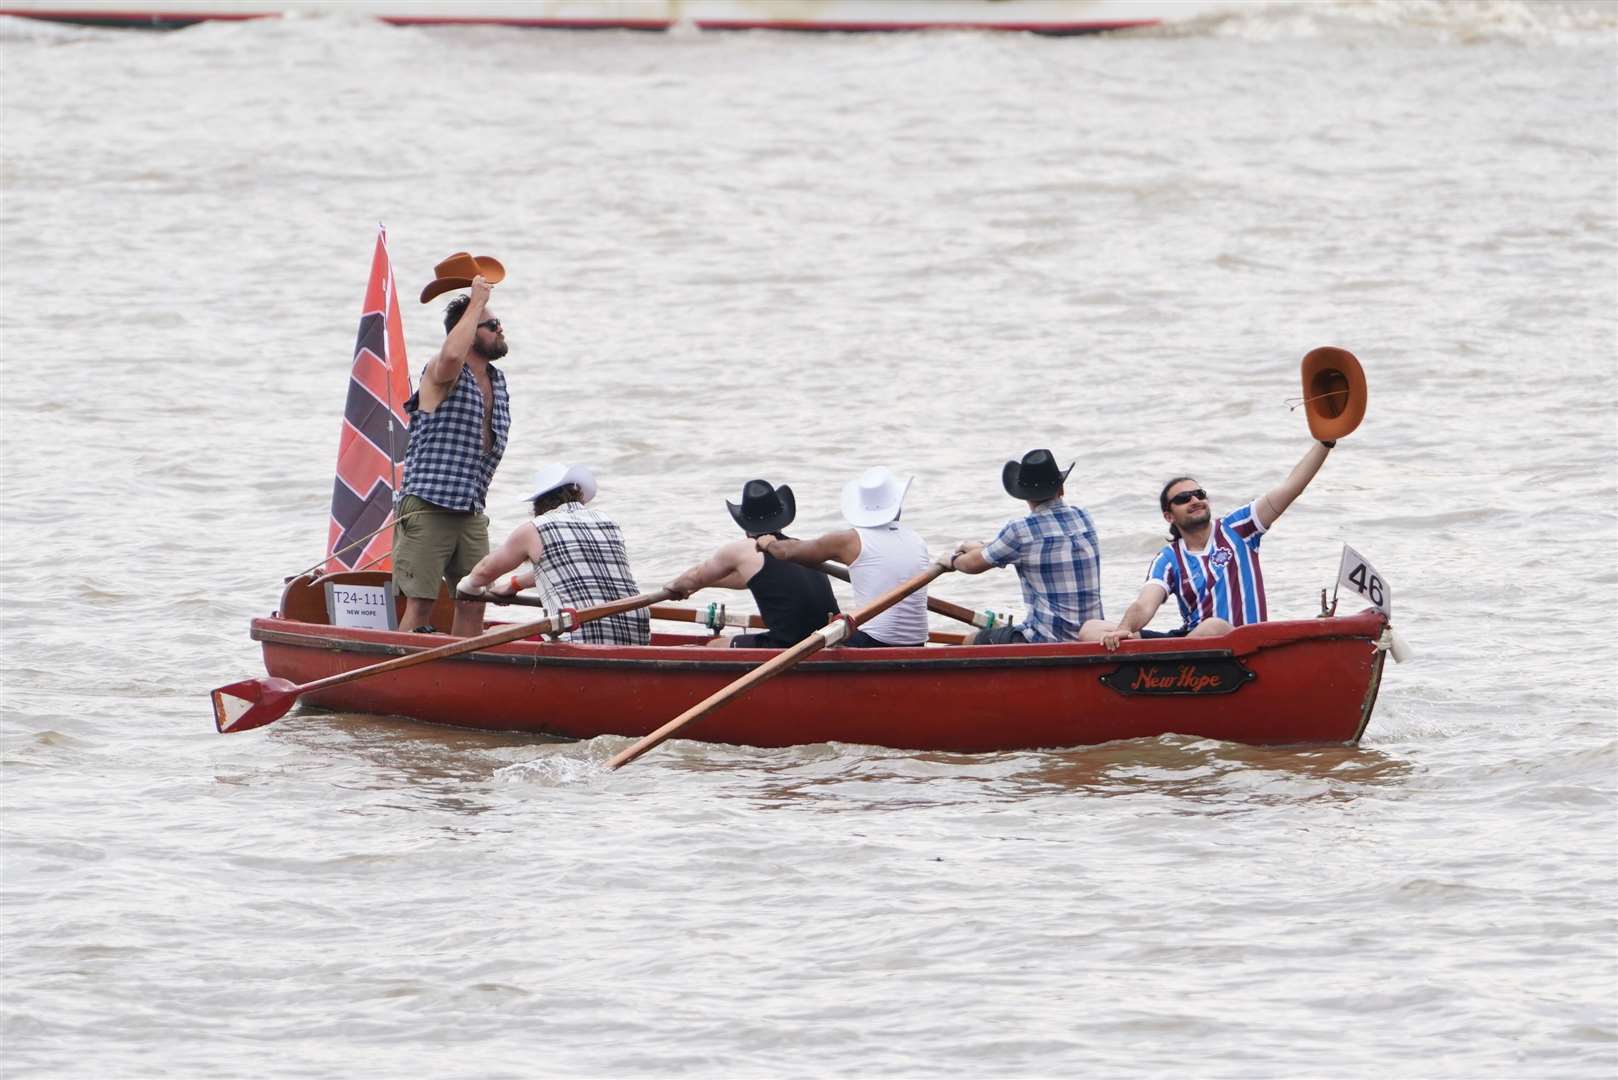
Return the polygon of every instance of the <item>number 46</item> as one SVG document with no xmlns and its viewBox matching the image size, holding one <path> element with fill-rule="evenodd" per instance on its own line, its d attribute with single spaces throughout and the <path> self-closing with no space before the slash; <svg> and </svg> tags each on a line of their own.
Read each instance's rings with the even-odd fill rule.
<svg viewBox="0 0 1618 1080">
<path fill-rule="evenodd" d="M 1373 573 L 1369 573 L 1366 565 L 1362 563 L 1355 566 L 1348 576 L 1348 580 L 1353 583 L 1362 596 L 1368 596 L 1372 603 L 1379 607 L 1383 606 L 1385 600 L 1382 581 Z"/>
</svg>

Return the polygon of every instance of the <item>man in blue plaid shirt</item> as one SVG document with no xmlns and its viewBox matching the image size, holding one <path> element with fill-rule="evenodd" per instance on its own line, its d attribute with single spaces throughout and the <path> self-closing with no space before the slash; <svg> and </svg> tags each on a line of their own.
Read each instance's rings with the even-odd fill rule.
<svg viewBox="0 0 1618 1080">
<path fill-rule="evenodd" d="M 1102 618 L 1099 545 L 1093 521 L 1085 510 L 1067 506 L 1063 500 L 1065 479 L 1074 466 L 1060 470 L 1050 449 L 1037 449 L 1003 466 L 1002 483 L 1007 493 L 1028 503 L 1029 515 L 1009 521 L 990 544 L 973 541 L 961 543 L 949 560 L 948 568 L 973 575 L 995 567 L 1015 565 L 1028 615 L 1023 626 L 994 627 L 979 632 L 970 644 L 1044 643 L 1077 640 L 1081 626 L 1089 619 Z"/>
</svg>

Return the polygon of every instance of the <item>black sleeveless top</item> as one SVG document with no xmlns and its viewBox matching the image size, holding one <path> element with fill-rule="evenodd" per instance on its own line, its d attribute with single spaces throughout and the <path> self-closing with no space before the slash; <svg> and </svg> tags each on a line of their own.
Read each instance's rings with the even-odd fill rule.
<svg viewBox="0 0 1618 1080">
<path fill-rule="evenodd" d="M 763 566 L 747 583 L 771 636 L 793 645 L 823 627 L 839 609 L 827 576 L 819 571 L 795 563 L 779 560 L 765 553 Z"/>
</svg>

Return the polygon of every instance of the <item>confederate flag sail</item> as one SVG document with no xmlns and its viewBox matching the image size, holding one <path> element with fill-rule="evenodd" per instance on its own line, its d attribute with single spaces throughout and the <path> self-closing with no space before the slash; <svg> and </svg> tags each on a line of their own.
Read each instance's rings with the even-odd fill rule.
<svg viewBox="0 0 1618 1080">
<path fill-rule="evenodd" d="M 325 573 L 356 569 L 390 570 L 392 529 L 388 528 L 408 440 L 408 416 L 403 407 L 411 392 L 402 324 L 384 229 L 379 228 L 356 344 L 343 421 L 333 494 Z"/>
</svg>

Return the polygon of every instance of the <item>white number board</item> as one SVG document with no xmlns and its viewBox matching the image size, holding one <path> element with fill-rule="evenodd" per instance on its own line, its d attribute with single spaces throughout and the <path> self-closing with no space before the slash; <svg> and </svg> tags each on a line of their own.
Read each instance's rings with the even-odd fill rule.
<svg viewBox="0 0 1618 1080">
<path fill-rule="evenodd" d="M 1345 587 L 1355 592 L 1366 602 L 1391 618 L 1391 589 L 1386 581 L 1365 558 L 1345 543 L 1343 548 L 1338 581 L 1338 589 Z"/>
<path fill-rule="evenodd" d="M 397 629 L 394 605 L 390 602 L 388 585 L 359 585 L 329 582 L 325 586 L 327 607 L 333 625 L 344 627 L 360 627 L 382 629 Z"/>
</svg>

